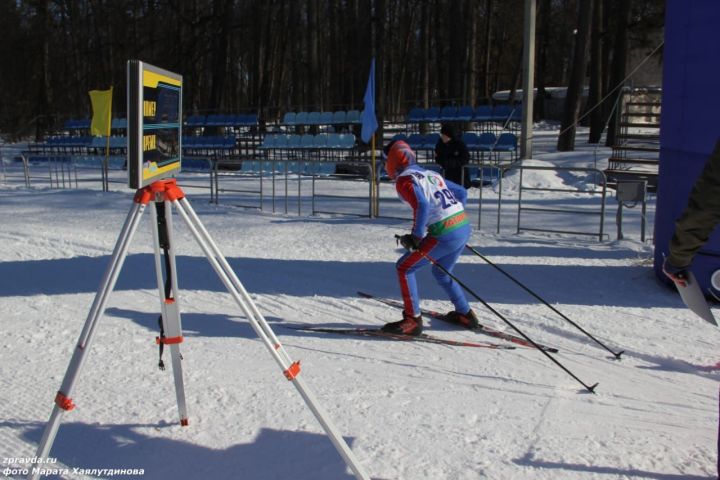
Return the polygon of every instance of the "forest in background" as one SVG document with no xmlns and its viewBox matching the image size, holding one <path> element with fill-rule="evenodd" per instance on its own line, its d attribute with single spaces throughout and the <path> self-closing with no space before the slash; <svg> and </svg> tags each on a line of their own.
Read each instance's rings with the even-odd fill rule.
<svg viewBox="0 0 720 480">
<path fill-rule="evenodd" d="M 361 109 L 371 58 L 376 57 L 376 111 L 380 119 L 402 118 L 413 106 L 474 105 L 487 102 L 494 91 L 521 89 L 524 0 L 0 0 L 0 30 L 4 33 L 0 48 L 0 132 L 9 137 L 40 136 L 68 119 L 90 116 L 89 90 L 114 87 L 114 117 L 124 117 L 127 59 L 140 59 L 184 76 L 184 109 L 186 113 L 258 113 L 262 121 L 278 120 L 285 111 L 325 111 Z M 541 92 L 547 86 L 591 85 L 590 102 L 599 100 L 625 77 L 629 52 L 650 53 L 662 39 L 665 0 L 537 0 L 536 85 Z M 543 118 L 542 102 L 536 106 L 536 117 Z M 608 115 L 608 108 L 599 109 L 599 115 Z"/>
</svg>

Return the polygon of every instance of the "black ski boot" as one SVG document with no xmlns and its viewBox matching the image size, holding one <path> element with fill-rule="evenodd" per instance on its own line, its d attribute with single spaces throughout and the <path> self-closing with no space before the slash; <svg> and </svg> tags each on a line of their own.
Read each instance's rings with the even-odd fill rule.
<svg viewBox="0 0 720 480">
<path fill-rule="evenodd" d="M 423 329 L 422 320 L 422 314 L 415 317 L 408 315 L 403 310 L 403 320 L 388 323 L 381 328 L 382 331 L 394 334 L 414 336 L 417 336 L 421 334 Z"/>
<path fill-rule="evenodd" d="M 467 312 L 468 313 L 462 314 L 456 311 L 452 311 L 445 315 L 446 321 L 460 325 L 473 330 L 479 328 L 479 323 L 477 317 L 472 309 Z"/>
</svg>

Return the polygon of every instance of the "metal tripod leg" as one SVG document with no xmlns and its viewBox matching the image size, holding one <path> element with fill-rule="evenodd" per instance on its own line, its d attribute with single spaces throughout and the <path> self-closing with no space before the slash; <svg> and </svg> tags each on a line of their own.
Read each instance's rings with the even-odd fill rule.
<svg viewBox="0 0 720 480">
<path fill-rule="evenodd" d="M 184 387 L 180 348 L 183 339 L 182 332 L 174 244 L 172 236 L 172 213 L 169 201 L 164 201 L 161 206 L 164 210 L 164 216 L 165 224 L 161 226 L 158 222 L 158 216 L 155 208 L 151 208 L 152 230 L 154 246 L 156 275 L 161 304 L 162 320 L 165 337 L 157 340 L 169 346 L 171 356 L 177 401 L 181 426 L 188 426 L 188 418 Z M 167 251 L 169 258 L 169 269 L 166 273 L 169 277 L 172 288 L 171 294 L 167 299 L 163 281 L 163 273 L 161 263 L 160 240 L 159 228 L 164 228 L 166 232 Z"/>
<path fill-rule="evenodd" d="M 55 405 L 40 442 L 36 455 L 38 460 L 46 459 L 51 449 L 64 413 L 75 408 L 71 396 L 75 383 L 82 367 L 96 330 L 98 320 L 104 312 L 107 302 L 114 287 L 126 257 L 129 245 L 138 227 L 139 222 L 145 209 L 145 204 L 135 203 L 129 212 L 115 246 L 109 266 L 105 273 L 93 303 L 62 383 L 55 399 Z M 35 480 L 39 474 L 32 474 L 32 468 L 28 478 Z"/>
<path fill-rule="evenodd" d="M 300 370 L 299 362 L 293 362 L 226 260 L 202 224 L 186 198 L 172 201 L 178 212 L 184 220 L 214 269 L 249 321 L 252 327 L 261 339 L 272 356 L 281 368 L 287 379 L 291 381 L 323 428 L 337 450 L 358 480 L 370 480 L 368 476 L 347 444 L 324 410 L 320 406 L 309 388 L 299 376 Z"/>
</svg>

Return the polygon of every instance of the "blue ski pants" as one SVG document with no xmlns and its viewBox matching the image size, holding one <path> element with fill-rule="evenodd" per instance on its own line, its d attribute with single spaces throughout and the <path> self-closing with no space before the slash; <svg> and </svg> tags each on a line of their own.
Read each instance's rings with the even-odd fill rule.
<svg viewBox="0 0 720 480">
<path fill-rule="evenodd" d="M 427 236 L 421 242 L 418 250 L 406 252 L 396 263 L 397 273 L 406 314 L 416 316 L 420 314 L 420 309 L 415 272 L 430 262 L 423 256 L 423 252 L 451 273 L 470 237 L 471 227 L 467 224 L 439 237 Z M 460 286 L 438 267 L 433 266 L 432 273 L 437 282 L 444 290 L 453 304 L 456 311 L 466 314 L 470 309 L 468 302 Z"/>
</svg>

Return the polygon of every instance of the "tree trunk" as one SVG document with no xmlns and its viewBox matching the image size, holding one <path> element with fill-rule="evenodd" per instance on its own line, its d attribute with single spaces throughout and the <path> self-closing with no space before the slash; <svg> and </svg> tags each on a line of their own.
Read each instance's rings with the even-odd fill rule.
<svg viewBox="0 0 720 480">
<path fill-rule="evenodd" d="M 468 105 L 475 106 L 477 101 L 477 82 L 478 74 L 477 55 L 478 33 L 478 25 L 479 21 L 478 4 L 476 1 L 468 0 L 466 10 L 470 27 L 467 41 L 466 56 L 467 73 L 465 79 L 463 93 L 463 104 Z"/>
<path fill-rule="evenodd" d="M 484 41 L 485 48 L 484 55 L 484 82 L 483 97 L 489 102 L 491 94 L 491 85 L 490 81 L 491 77 L 490 75 L 491 55 L 492 47 L 491 49 L 492 27 L 492 16 L 493 0 L 486 0 L 486 19 Z"/>
<path fill-rule="evenodd" d="M 590 114 L 590 122 L 589 143 L 594 144 L 599 143 L 604 126 L 604 120 L 602 108 L 599 104 L 603 96 L 602 83 L 603 74 L 602 69 L 602 48 L 601 50 L 603 32 L 602 29 L 603 20 L 602 9 L 602 0 L 595 0 L 592 24 L 592 33 L 590 63 L 590 82 L 588 100 L 587 104 L 589 109 L 593 109 Z"/>
<path fill-rule="evenodd" d="M 631 12 L 631 0 L 620 0 L 620 5 L 616 35 L 613 51 L 612 70 L 610 76 L 610 88 L 615 90 L 613 94 L 608 99 L 608 107 L 613 111 L 608 124 L 608 130 L 606 138 L 606 146 L 615 146 L 616 140 L 617 126 L 621 105 L 619 105 L 622 92 L 622 83 L 626 75 L 627 54 L 628 42 L 628 35 L 627 31 Z"/>
<path fill-rule="evenodd" d="M 422 44 L 423 53 L 422 58 L 429 60 L 431 54 L 431 50 L 430 46 L 431 42 L 430 35 L 430 21 L 431 1 L 423 2 L 422 13 L 423 17 L 422 22 L 422 30 L 423 46 Z M 421 62 L 422 74 L 422 106 L 427 109 L 430 105 L 430 61 Z"/>
<path fill-rule="evenodd" d="M 578 16 L 578 21 L 572 68 L 565 101 L 563 119 L 561 126 L 561 134 L 559 135 L 557 147 L 559 151 L 574 151 L 576 124 L 579 114 L 587 61 L 587 48 L 592 16 L 592 0 L 581 1 Z"/>
<path fill-rule="evenodd" d="M 546 82 L 547 58 L 550 30 L 550 21 L 552 17 L 552 5 L 551 0 L 543 0 L 539 6 L 538 15 L 540 19 L 537 67 L 536 71 L 537 83 L 537 96 L 535 97 L 533 110 L 534 114 L 534 120 L 540 120 L 546 118 L 546 98 L 547 96 L 545 88 Z"/>
</svg>

